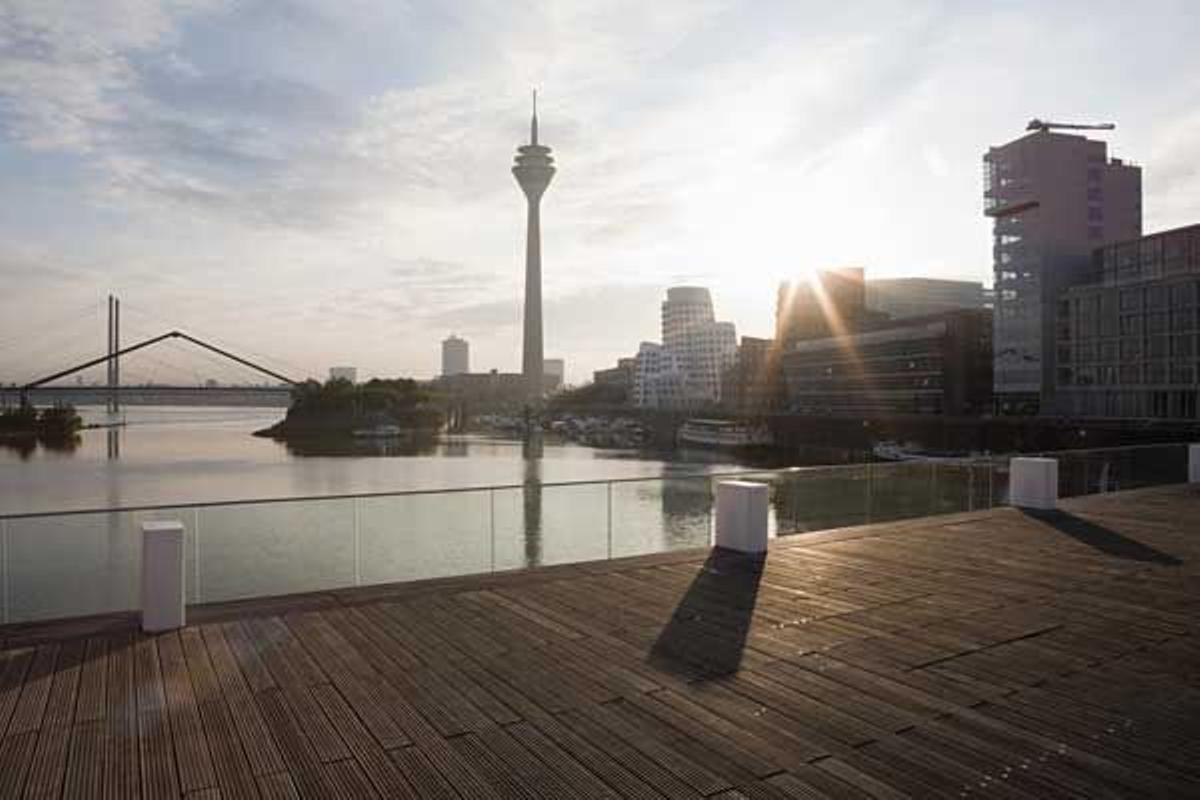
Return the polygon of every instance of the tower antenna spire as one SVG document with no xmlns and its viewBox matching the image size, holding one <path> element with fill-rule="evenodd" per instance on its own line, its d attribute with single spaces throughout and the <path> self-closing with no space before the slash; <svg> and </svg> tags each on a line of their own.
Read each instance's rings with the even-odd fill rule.
<svg viewBox="0 0 1200 800">
<path fill-rule="evenodd" d="M 531 134 L 531 144 L 536 145 L 538 144 L 538 131 L 537 108 L 537 92 L 536 88 L 532 90 L 532 105 Z"/>
</svg>

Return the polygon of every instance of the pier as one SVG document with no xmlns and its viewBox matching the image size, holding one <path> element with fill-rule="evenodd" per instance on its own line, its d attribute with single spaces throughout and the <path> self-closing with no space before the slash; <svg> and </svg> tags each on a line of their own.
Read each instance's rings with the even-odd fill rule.
<svg viewBox="0 0 1200 800">
<path fill-rule="evenodd" d="M 484 576 L 396 584 L 190 608 L 187 628 L 155 637 L 139 634 L 135 616 L 126 614 L 0 627 L 0 797 L 147 797 L 904 797 L 1191 796 L 1200 790 L 1200 712 L 1198 627 L 1200 542 L 1190 522 L 1200 511 L 1200 491 L 1190 485 L 1068 499 L 1053 513 L 1002 508 L 776 539 L 764 560 L 701 549 Z"/>
</svg>

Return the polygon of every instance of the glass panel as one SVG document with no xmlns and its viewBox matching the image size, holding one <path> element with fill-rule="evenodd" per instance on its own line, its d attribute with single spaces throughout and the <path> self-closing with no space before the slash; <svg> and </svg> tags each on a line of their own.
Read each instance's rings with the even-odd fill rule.
<svg viewBox="0 0 1200 800">
<path fill-rule="evenodd" d="M 491 515 L 490 491 L 486 490 L 358 499 L 358 531 L 361 583 L 365 585 L 486 572 L 492 568 Z"/>
<path fill-rule="evenodd" d="M 877 464 L 847 467 L 800 469 L 786 473 L 777 496 L 776 516 L 782 520 L 780 527 L 786 533 L 799 533 L 868 523 L 873 515 L 872 490 Z"/>
<path fill-rule="evenodd" d="M 710 543 L 713 507 L 713 481 L 707 477 L 689 477 L 613 483 L 613 557 L 618 557 L 706 546 Z"/>
<path fill-rule="evenodd" d="M 0 611 L 6 623 L 124 611 L 137 607 L 140 589 L 140 531 L 136 515 L 125 512 L 8 520 L 0 524 L 3 583 L 3 603 Z"/>
<path fill-rule="evenodd" d="M 938 484 L 933 462 L 913 462 L 879 463 L 871 465 L 871 522 L 879 522 L 917 517 L 934 513 L 937 506 Z"/>
<path fill-rule="evenodd" d="M 607 484 L 586 484 L 573 486 L 528 486 L 523 489 L 525 496 L 525 536 L 527 563 L 529 567 L 602 559 L 608 555 L 608 495 Z M 614 508 L 613 527 L 630 524 L 616 516 Z"/>
<path fill-rule="evenodd" d="M 193 602 L 216 602 L 251 597 L 296 593 L 356 585 L 354 518 L 354 500 L 340 499 L 205 507 L 195 511 L 194 518 L 199 535 L 187 543 L 187 574 L 192 583 L 189 595 Z M 181 520 L 188 524 L 193 513 L 185 511 Z"/>
</svg>

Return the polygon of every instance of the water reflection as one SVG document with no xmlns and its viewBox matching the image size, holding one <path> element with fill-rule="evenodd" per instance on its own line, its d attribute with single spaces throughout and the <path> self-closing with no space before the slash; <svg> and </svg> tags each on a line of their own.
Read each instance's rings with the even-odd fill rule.
<svg viewBox="0 0 1200 800">
<path fill-rule="evenodd" d="M 0 449 L 12 451 L 17 454 L 21 461 L 28 461 L 38 449 L 39 445 L 46 452 L 56 454 L 71 454 L 79 448 L 81 443 L 81 437 L 75 433 L 70 435 L 46 438 L 35 435 L 21 435 L 0 437 Z"/>
<path fill-rule="evenodd" d="M 318 438 L 308 438 L 289 440 L 280 440 L 290 455 L 306 457 L 321 456 L 411 456 L 432 454 L 438 450 L 439 441 L 435 435 L 415 435 L 402 437 Z M 462 453 L 444 453 L 448 455 L 466 455 L 465 449 Z"/>
<path fill-rule="evenodd" d="M 540 432 L 531 432 L 522 443 L 522 454 L 524 470 L 523 475 L 524 563 L 526 567 L 535 567 L 541 565 L 543 556 L 542 547 L 542 460 L 544 452 L 544 445 Z"/>
</svg>

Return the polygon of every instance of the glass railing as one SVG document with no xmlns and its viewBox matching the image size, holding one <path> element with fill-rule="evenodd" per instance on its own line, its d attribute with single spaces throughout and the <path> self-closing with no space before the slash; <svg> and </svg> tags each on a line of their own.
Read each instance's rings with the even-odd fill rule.
<svg viewBox="0 0 1200 800">
<path fill-rule="evenodd" d="M 185 527 L 186 601 L 196 604 L 625 557 L 708 545 L 714 520 L 716 484 L 727 479 L 758 481 L 770 485 L 769 527 L 778 536 L 856 525 L 991 508 L 1008 502 L 1008 456 L 957 461 L 879 463 L 561 483 L 530 483 L 475 488 L 151 506 L 0 516 L 0 624 L 132 610 L 139 604 L 141 524 L 153 520 L 176 520 Z M 1186 444 L 1039 453 L 1060 460 L 1060 497 L 1187 481 Z"/>
</svg>

